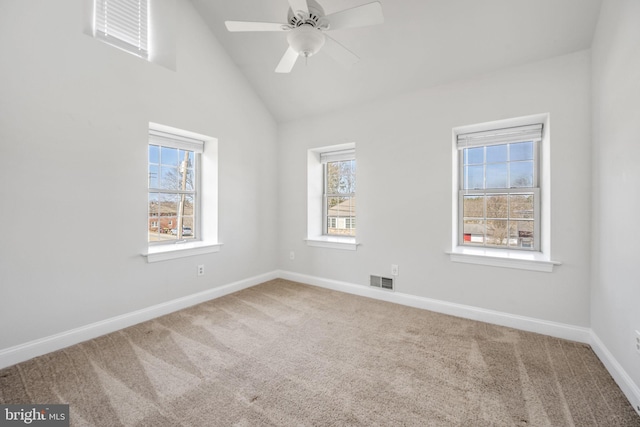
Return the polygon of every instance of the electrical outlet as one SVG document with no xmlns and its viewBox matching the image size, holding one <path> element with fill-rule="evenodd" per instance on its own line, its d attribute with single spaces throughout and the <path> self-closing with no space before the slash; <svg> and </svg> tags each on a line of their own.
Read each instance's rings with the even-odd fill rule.
<svg viewBox="0 0 640 427">
<path fill-rule="evenodd" d="M 204 265 L 198 265 L 197 270 L 197 275 L 199 276 L 203 276 L 204 274 Z"/>
<path fill-rule="evenodd" d="M 636 330 L 635 333 L 635 343 L 636 351 L 640 356 L 640 331 Z"/>
<path fill-rule="evenodd" d="M 399 265 L 393 264 L 391 266 L 391 275 L 394 276 L 398 276 L 399 272 L 399 267 L 397 266 Z"/>
<path fill-rule="evenodd" d="M 295 258 L 295 253 L 294 251 L 290 251 L 290 252 L 289 256 L 290 260 L 294 260 Z"/>
</svg>

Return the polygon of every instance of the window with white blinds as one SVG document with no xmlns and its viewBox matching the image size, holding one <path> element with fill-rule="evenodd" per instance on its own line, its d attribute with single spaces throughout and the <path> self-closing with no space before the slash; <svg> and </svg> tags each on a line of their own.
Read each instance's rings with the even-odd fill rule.
<svg viewBox="0 0 640 427">
<path fill-rule="evenodd" d="M 148 0 L 95 0 L 94 7 L 94 36 L 112 45 L 144 58 L 148 58 Z"/>
<path fill-rule="evenodd" d="M 496 129 L 457 135 L 456 143 L 459 155 L 459 181 L 458 244 L 462 246 L 475 246 L 536 251 L 540 251 L 540 217 L 539 148 L 543 130 L 543 124 L 531 125 Z"/>
</svg>

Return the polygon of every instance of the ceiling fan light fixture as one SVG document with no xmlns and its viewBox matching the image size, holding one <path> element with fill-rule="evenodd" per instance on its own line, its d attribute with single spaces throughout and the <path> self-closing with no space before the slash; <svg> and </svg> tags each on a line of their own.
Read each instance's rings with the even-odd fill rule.
<svg viewBox="0 0 640 427">
<path fill-rule="evenodd" d="M 291 30 L 287 37 L 289 44 L 294 51 L 305 57 L 310 57 L 319 51 L 325 43 L 325 35 L 318 29 L 308 24 L 304 24 Z"/>
</svg>

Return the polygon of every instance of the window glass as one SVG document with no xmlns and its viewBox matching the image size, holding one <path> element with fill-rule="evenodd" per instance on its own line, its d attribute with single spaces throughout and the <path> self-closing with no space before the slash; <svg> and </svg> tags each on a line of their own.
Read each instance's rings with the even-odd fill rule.
<svg viewBox="0 0 640 427">
<path fill-rule="evenodd" d="M 508 160 L 507 149 L 507 144 L 501 145 L 488 146 L 486 149 L 486 163 L 490 163 L 505 162 Z"/>
<path fill-rule="evenodd" d="M 511 162 L 509 166 L 510 166 L 510 187 L 524 188 L 533 187 L 534 175 L 534 161 L 521 161 L 519 162 Z"/>
<path fill-rule="evenodd" d="M 533 155 L 534 143 L 530 141 L 526 142 L 516 143 L 510 144 L 510 161 L 529 160 L 533 160 Z"/>
<path fill-rule="evenodd" d="M 356 160 L 342 160 L 340 161 L 330 161 L 325 164 L 325 204 L 324 209 L 326 213 L 327 220 L 326 234 L 330 235 L 355 236 L 356 230 L 355 225 L 356 207 L 355 203 L 356 177 Z"/>
<path fill-rule="evenodd" d="M 487 164 L 485 169 L 486 171 L 486 188 L 507 188 L 508 179 L 507 176 L 507 163 L 498 163 L 496 164 Z"/>
<path fill-rule="evenodd" d="M 460 244 L 465 245 L 535 250 L 536 233 L 537 185 L 536 170 L 537 166 L 536 151 L 536 143 L 531 141 L 511 143 L 465 148 L 463 143 L 459 148 L 462 156 L 460 210 Z"/>
<path fill-rule="evenodd" d="M 174 147 L 149 144 L 149 217 L 148 242 L 167 242 L 180 240 L 196 239 L 196 176 L 196 154 L 195 152 Z"/>
</svg>

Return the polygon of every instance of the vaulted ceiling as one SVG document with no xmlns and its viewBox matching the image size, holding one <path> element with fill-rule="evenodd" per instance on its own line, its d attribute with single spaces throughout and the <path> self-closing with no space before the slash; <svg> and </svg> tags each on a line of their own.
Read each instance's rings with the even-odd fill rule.
<svg viewBox="0 0 640 427">
<path fill-rule="evenodd" d="M 359 56 L 361 60 L 349 69 L 343 67 L 322 51 L 305 61 L 300 59 L 290 74 L 277 74 L 274 70 L 288 46 L 285 32 L 247 33 L 230 33 L 225 29 L 224 20 L 287 22 L 288 0 L 191 0 L 218 39 L 278 122 L 282 122 L 319 114 L 417 89 L 434 86 L 479 74 L 590 48 L 602 0 L 381 0 L 385 21 L 382 25 L 332 31 L 331 36 Z M 327 14 L 367 3 L 372 0 L 318 0 Z"/>
</svg>

